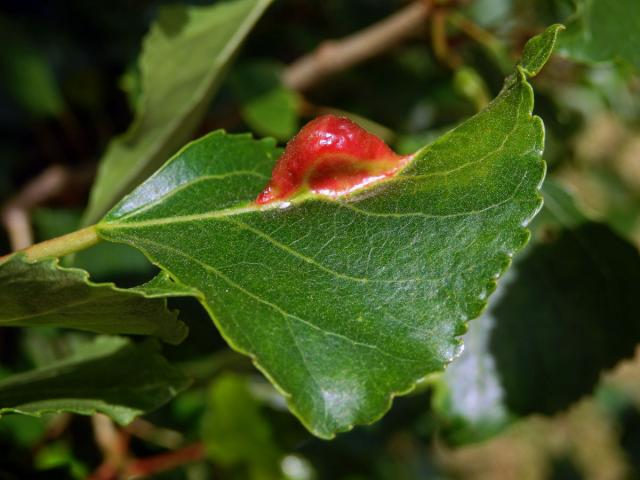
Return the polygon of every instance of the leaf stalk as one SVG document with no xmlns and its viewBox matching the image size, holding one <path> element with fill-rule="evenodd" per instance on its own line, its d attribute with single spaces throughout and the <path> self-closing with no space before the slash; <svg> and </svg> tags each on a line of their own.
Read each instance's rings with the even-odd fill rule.
<svg viewBox="0 0 640 480">
<path fill-rule="evenodd" d="M 97 233 L 95 226 L 90 226 L 71 233 L 35 244 L 19 251 L 25 254 L 28 260 L 35 261 L 50 257 L 62 257 L 86 249 L 99 243 L 101 240 Z M 0 257 L 0 264 L 8 259 L 11 254 Z"/>
</svg>

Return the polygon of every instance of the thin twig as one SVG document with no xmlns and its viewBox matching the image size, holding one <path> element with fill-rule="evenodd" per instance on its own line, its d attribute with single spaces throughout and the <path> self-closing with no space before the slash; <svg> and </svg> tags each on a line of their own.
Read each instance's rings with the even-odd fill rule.
<svg viewBox="0 0 640 480">
<path fill-rule="evenodd" d="M 511 71 L 512 67 L 512 62 L 502 43 L 490 32 L 464 16 L 457 12 L 453 12 L 448 17 L 449 22 L 463 32 L 469 37 L 484 47 L 494 58 L 500 68 L 505 72 Z"/>
<path fill-rule="evenodd" d="M 129 464 L 125 470 L 124 479 L 135 479 L 148 477 L 163 472 L 165 472 L 186 464 L 196 462 L 204 459 L 206 451 L 203 443 L 194 443 L 180 449 L 161 454 L 146 458 L 134 460 Z"/>
<path fill-rule="evenodd" d="M 92 177 L 93 168 L 89 169 L 85 168 L 76 171 L 72 171 L 60 165 L 53 165 L 45 170 L 26 184 L 22 190 L 5 204 L 0 213 L 0 219 L 8 233 L 11 247 L 13 251 L 25 249 L 33 244 L 33 236 L 30 218 L 30 210 L 52 198 L 62 193 L 72 184 L 78 183 L 85 184 L 88 179 Z"/>
<path fill-rule="evenodd" d="M 138 417 L 131 423 L 125 427 L 125 430 L 132 435 L 146 441 L 163 447 L 169 449 L 177 449 L 184 441 L 184 436 L 175 430 L 159 427 L 142 418 Z"/>
<path fill-rule="evenodd" d="M 431 35 L 433 48 L 435 56 L 442 62 L 449 66 L 452 70 L 456 70 L 462 64 L 462 60 L 458 54 L 449 48 L 446 29 L 446 20 L 449 13 L 446 9 L 437 9 L 434 13 L 431 20 Z"/>
<path fill-rule="evenodd" d="M 2 222 L 7 230 L 12 250 L 16 251 L 29 247 L 33 242 L 33 236 L 28 211 L 36 205 L 61 192 L 68 181 L 69 173 L 67 169 L 59 165 L 55 165 L 46 169 L 39 175 L 33 179 L 12 199 L 7 202 L 2 211 Z"/>
<path fill-rule="evenodd" d="M 105 415 L 101 414 L 92 415 L 92 422 L 95 440 L 103 455 L 103 463 L 89 476 L 88 480 L 115 480 L 119 477 L 119 473 L 123 468 L 126 463 L 129 453 L 129 435 L 116 427 L 111 419 Z"/>
<path fill-rule="evenodd" d="M 392 15 L 360 31 L 339 40 L 326 41 L 313 51 L 299 59 L 286 68 L 283 74 L 284 84 L 293 90 L 304 91 L 309 89 L 329 75 L 342 71 L 356 64 L 382 53 L 402 40 L 412 35 L 424 24 L 431 10 L 431 1 L 415 1 Z"/>
</svg>

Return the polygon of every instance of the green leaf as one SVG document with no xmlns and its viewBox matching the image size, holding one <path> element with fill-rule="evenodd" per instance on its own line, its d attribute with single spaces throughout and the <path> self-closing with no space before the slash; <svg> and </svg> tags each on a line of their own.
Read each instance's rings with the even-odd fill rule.
<svg viewBox="0 0 640 480">
<path fill-rule="evenodd" d="M 600 62 L 616 60 L 628 63 L 640 70 L 640 10 L 637 0 L 581 0 L 578 4 L 578 8 L 573 22 L 568 25 L 567 30 L 561 37 L 560 48 L 561 53 L 582 62 Z"/>
<path fill-rule="evenodd" d="M 522 58 L 520 62 L 520 67 L 530 76 L 536 76 L 549 59 L 555 47 L 558 35 L 565 27 L 560 24 L 554 24 L 546 29 L 543 33 L 529 40 L 525 45 Z"/>
<path fill-rule="evenodd" d="M 254 132 L 263 136 L 271 136 L 281 141 L 289 139 L 298 130 L 298 118 L 299 98 L 297 93 L 286 88 L 281 81 L 281 68 L 276 64 L 265 62 L 255 62 L 241 67 L 230 76 L 230 83 L 235 95 L 241 103 L 241 113 L 245 121 Z"/>
<path fill-rule="evenodd" d="M 136 117 L 129 130 L 110 144 L 101 162 L 85 217 L 86 224 L 97 220 L 118 200 L 156 169 L 190 137 L 206 111 L 209 102 L 219 86 L 222 76 L 240 45 L 271 0 L 232 0 L 205 7 L 192 7 L 176 6 L 163 9 L 144 41 L 140 64 L 143 95 Z"/>
<path fill-rule="evenodd" d="M 31 35 L 23 31 L 13 22 L 8 18 L 0 16 L 0 44 L 12 47 L 0 49 L 0 74 L 4 88 L 22 107 L 32 115 L 39 118 L 43 118 L 60 115 L 65 109 L 64 100 L 60 91 L 51 63 L 42 52 L 33 45 L 30 39 Z"/>
<path fill-rule="evenodd" d="M 229 343 L 238 351 L 246 353 L 287 398 L 291 409 L 313 433 L 326 439 L 357 424 L 374 422 L 389 409 L 393 396 L 410 391 L 418 380 L 442 368 L 456 356 L 467 321 L 479 315 L 512 255 L 526 243 L 529 234 L 524 227 L 540 208 L 539 187 L 544 175 L 542 121 L 531 115 L 534 94 L 520 69 L 488 108 L 417 153 L 412 163 L 399 175 L 366 190 L 334 201 L 310 195 L 285 203 L 259 208 L 252 201 L 265 184 L 277 152 L 270 140 L 252 141 L 249 137 L 215 132 L 188 146 L 110 212 L 96 228 L 104 239 L 134 245 L 173 277 L 199 291 L 204 305 Z"/>
<path fill-rule="evenodd" d="M 0 381 L 0 414 L 15 413 L 37 416 L 57 412 L 70 412 L 86 415 L 104 413 L 121 424 L 127 424 L 137 416 L 160 407 L 191 383 L 182 374 L 168 363 L 159 353 L 157 344 L 151 340 L 135 345 L 126 339 L 117 337 L 99 337 L 79 348 L 71 357 L 47 367 L 11 376 Z"/>
<path fill-rule="evenodd" d="M 640 338 L 635 301 L 640 283 L 640 256 L 636 249 L 604 226 L 587 222 L 566 194 L 551 184 L 545 190 L 545 208 L 536 221 L 534 235 L 537 239 L 518 260 L 491 299 L 488 311 L 472 323 L 465 337 L 465 349 L 436 383 L 434 406 L 443 424 L 446 437 L 454 443 L 483 440 L 505 427 L 511 420 L 532 413 L 552 413 L 565 408 L 593 390 L 603 370 L 613 367 L 622 359 L 632 355 Z"/>
<path fill-rule="evenodd" d="M 148 298 L 157 298 L 178 297 L 191 296 L 198 297 L 199 293 L 197 290 L 173 280 L 166 272 L 162 271 L 152 279 L 146 283 L 137 287 L 133 287 L 126 290 L 128 292 L 138 292 Z"/>
<path fill-rule="evenodd" d="M 27 261 L 23 255 L 16 254 L 0 265 L 0 306 L 0 327 L 50 326 L 76 329 L 99 333 L 153 335 L 174 344 L 181 342 L 187 334 L 187 326 L 177 319 L 177 312 L 167 311 L 166 300 L 150 298 L 156 296 L 155 289 L 147 292 L 143 285 L 134 290 L 121 289 L 112 284 L 98 284 L 90 282 L 87 271 L 60 267 L 54 258 L 34 263 Z"/>
<path fill-rule="evenodd" d="M 216 463 L 225 467 L 242 465 L 264 473 L 260 476 L 254 475 L 249 478 L 276 478 L 279 453 L 272 437 L 271 428 L 260 408 L 259 404 L 250 391 L 246 379 L 234 374 L 226 374 L 216 379 L 210 387 L 206 413 L 202 423 L 202 435 L 209 457 Z"/>
</svg>

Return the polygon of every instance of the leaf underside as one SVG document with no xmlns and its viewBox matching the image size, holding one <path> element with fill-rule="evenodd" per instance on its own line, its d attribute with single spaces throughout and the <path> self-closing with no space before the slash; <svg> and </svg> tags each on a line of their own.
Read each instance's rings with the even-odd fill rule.
<svg viewBox="0 0 640 480">
<path fill-rule="evenodd" d="M 522 66 L 488 108 L 418 152 L 403 173 L 371 188 L 335 201 L 307 195 L 288 203 L 259 208 L 250 202 L 264 186 L 278 152 L 272 141 L 215 132 L 188 146 L 117 206 L 96 227 L 103 239 L 134 245 L 179 282 L 199 290 L 203 304 L 233 348 L 248 355 L 287 398 L 291 409 L 313 433 L 326 439 L 357 424 L 375 422 L 390 406 L 392 396 L 410 391 L 418 380 L 442 368 L 456 356 L 467 321 L 479 315 L 511 257 L 528 240 L 526 225 L 542 205 L 538 190 L 546 169 L 541 157 L 544 133 L 541 119 L 532 116 L 533 95 Z M 540 42 L 546 50 L 533 57 L 547 59 L 554 43 Z"/>
<path fill-rule="evenodd" d="M 158 352 L 158 346 L 154 341 L 148 341 L 135 345 L 126 339 L 118 337 L 100 337 L 84 345 L 70 357 L 47 367 L 11 376 L 0 381 L 0 414 L 15 413 L 38 416 L 50 413 L 68 412 L 86 415 L 104 413 L 121 424 L 127 424 L 137 416 L 160 407 L 189 385 L 189 380 L 167 362 Z"/>
<path fill-rule="evenodd" d="M 165 299 L 154 298 L 158 292 L 159 282 L 144 285 L 131 290 L 121 289 L 112 284 L 99 284 L 91 282 L 87 272 L 80 269 L 59 267 L 57 259 L 49 259 L 33 263 L 26 260 L 22 254 L 16 254 L 0 265 L 0 303 L 3 307 L 0 311 L 0 327 L 28 327 L 41 326 L 70 328 L 105 334 L 127 334 L 152 335 L 174 344 L 181 342 L 187 335 L 187 326 L 177 318 L 177 312 L 168 311 Z"/>
</svg>

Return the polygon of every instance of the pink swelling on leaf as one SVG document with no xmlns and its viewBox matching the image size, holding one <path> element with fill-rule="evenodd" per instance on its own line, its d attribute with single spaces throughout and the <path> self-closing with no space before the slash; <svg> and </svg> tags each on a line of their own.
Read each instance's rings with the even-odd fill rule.
<svg viewBox="0 0 640 480">
<path fill-rule="evenodd" d="M 380 138 L 368 132 L 347 118 L 330 115 L 323 115 L 307 123 L 294 138 L 289 141 L 284 152 L 275 165 L 269 184 L 259 195 L 255 202 L 260 205 L 289 198 L 306 188 L 317 194 L 334 198 L 349 193 L 395 174 L 408 163 L 412 156 L 401 156 L 392 151 Z"/>
</svg>

